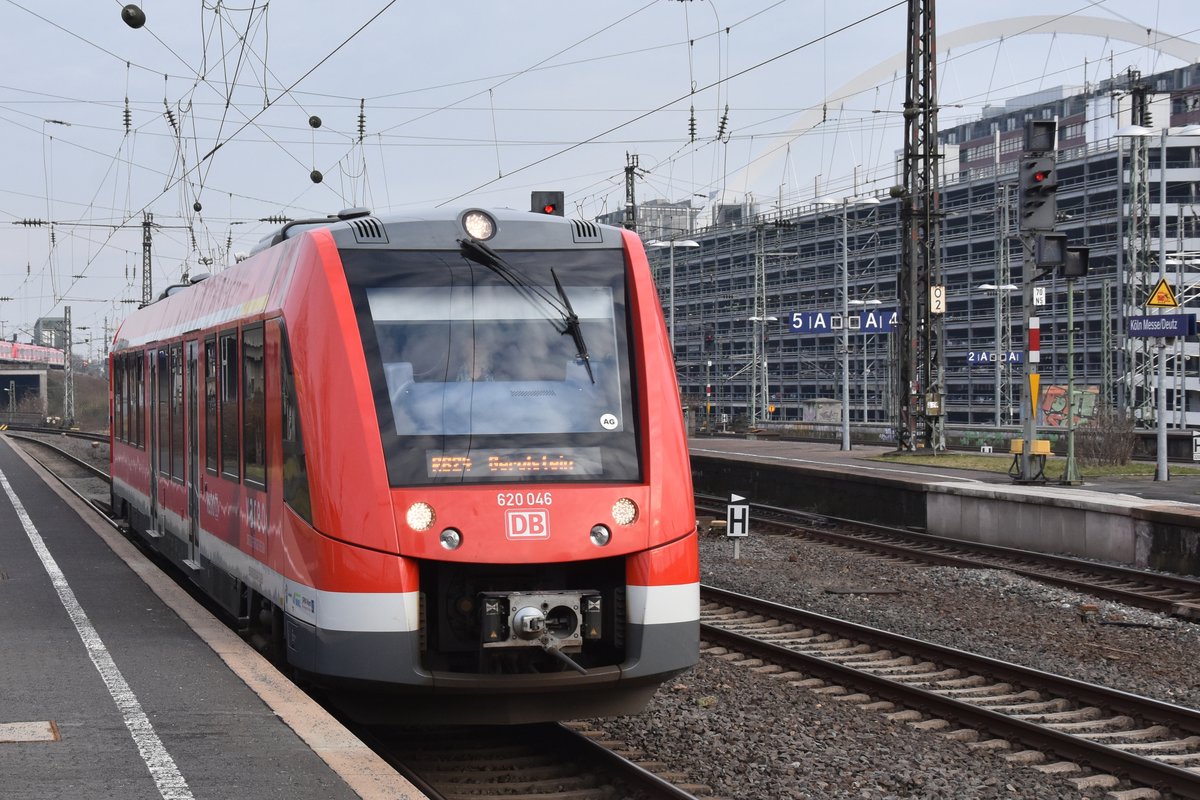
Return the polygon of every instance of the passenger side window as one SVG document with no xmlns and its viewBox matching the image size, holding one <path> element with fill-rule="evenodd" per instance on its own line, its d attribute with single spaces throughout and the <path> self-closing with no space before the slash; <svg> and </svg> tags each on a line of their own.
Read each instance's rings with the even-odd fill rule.
<svg viewBox="0 0 1200 800">
<path fill-rule="evenodd" d="M 283 473 L 283 489 L 284 501 L 303 519 L 312 524 L 311 497 L 307 473 L 305 451 L 300 421 L 295 378 L 292 365 L 290 349 L 285 330 L 281 327 L 281 378 Z"/>
<path fill-rule="evenodd" d="M 242 333 L 242 402 L 244 473 L 246 483 L 260 487 L 266 487 L 266 412 L 263 327 L 260 325 L 244 329 Z"/>
<path fill-rule="evenodd" d="M 205 465 L 207 472 L 215 475 L 218 471 L 218 444 L 219 438 L 218 415 L 218 359 L 216 337 L 208 337 L 205 341 L 204 349 L 205 367 Z"/>
</svg>

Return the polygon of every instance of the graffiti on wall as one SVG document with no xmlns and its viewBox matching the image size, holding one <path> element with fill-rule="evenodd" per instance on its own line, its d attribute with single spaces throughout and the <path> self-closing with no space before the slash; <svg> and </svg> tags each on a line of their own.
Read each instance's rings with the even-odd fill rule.
<svg viewBox="0 0 1200 800">
<path fill-rule="evenodd" d="M 1067 411 L 1067 387 L 1060 385 L 1049 385 L 1044 388 L 1039 406 L 1040 424 L 1053 427 L 1068 428 Z M 1076 427 L 1087 424 L 1097 412 L 1099 397 L 1099 386 L 1075 386 L 1073 407 L 1074 423 Z"/>
</svg>

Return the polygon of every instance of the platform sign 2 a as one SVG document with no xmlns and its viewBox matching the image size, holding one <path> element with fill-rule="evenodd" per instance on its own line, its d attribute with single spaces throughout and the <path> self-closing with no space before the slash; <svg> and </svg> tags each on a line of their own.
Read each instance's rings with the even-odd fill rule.
<svg viewBox="0 0 1200 800">
<path fill-rule="evenodd" d="M 746 500 L 743 496 L 733 493 L 730 499 L 730 503 L 727 507 L 726 532 L 728 537 L 747 537 L 749 530 L 749 505 L 739 502 Z"/>
</svg>

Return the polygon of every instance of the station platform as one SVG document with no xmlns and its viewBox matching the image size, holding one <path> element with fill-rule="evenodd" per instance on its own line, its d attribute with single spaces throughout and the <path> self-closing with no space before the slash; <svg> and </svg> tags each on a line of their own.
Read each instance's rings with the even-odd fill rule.
<svg viewBox="0 0 1200 800">
<path fill-rule="evenodd" d="M 1200 476 L 1178 476 L 1165 482 L 1150 477 L 1084 478 L 1083 485 L 1016 484 L 1004 473 L 944 468 L 932 454 L 924 465 L 880 459 L 893 447 L 856 445 L 844 452 L 838 443 L 716 436 L 689 440 L 695 489 L 714 494 L 734 492 L 759 503 L 807 509 L 831 516 L 912 528 L 948 538 L 1082 557 L 1189 575 L 1200 575 Z"/>
<path fill-rule="evenodd" d="M 189 800 L 193 798 L 421 798 L 422 794 L 155 567 L 131 544 L 0 435 L 0 776 L 0 796 L 30 800 L 67 797 Z"/>
<path fill-rule="evenodd" d="M 839 443 L 794 441 L 777 439 L 751 439 L 727 436 L 692 437 L 689 442 L 692 453 L 763 459 L 783 463 L 824 465 L 864 472 L 894 473 L 932 482 L 947 481 L 1012 485 L 1012 479 L 1004 473 L 948 468 L 938 464 L 936 455 L 928 457 L 929 464 L 889 462 L 883 457 L 896 450 L 893 446 L 854 444 L 850 451 L 842 451 Z M 1083 484 L 1069 489 L 1128 495 L 1145 499 L 1200 504 L 1200 475 L 1176 475 L 1170 469 L 1180 465 L 1170 464 L 1168 481 L 1157 481 L 1151 476 L 1084 477 Z M 1058 485 L 1052 481 L 1038 486 L 1043 489 L 1055 489 Z"/>
</svg>

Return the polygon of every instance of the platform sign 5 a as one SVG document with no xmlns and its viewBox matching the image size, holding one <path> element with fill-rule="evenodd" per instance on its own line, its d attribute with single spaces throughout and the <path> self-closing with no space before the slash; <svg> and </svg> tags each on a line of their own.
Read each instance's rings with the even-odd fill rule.
<svg viewBox="0 0 1200 800">
<path fill-rule="evenodd" d="M 730 503 L 727 507 L 726 532 L 728 537 L 747 537 L 749 530 L 749 504 L 739 503 L 747 498 L 735 493 L 731 494 Z"/>
<path fill-rule="evenodd" d="M 840 312 L 820 311 L 799 311 L 790 313 L 789 326 L 794 332 L 804 334 L 824 334 L 840 331 L 845 327 L 851 332 L 864 334 L 889 333 L 899 325 L 898 313 L 897 309 L 870 309 L 872 310 L 852 311 L 845 319 Z"/>
</svg>

